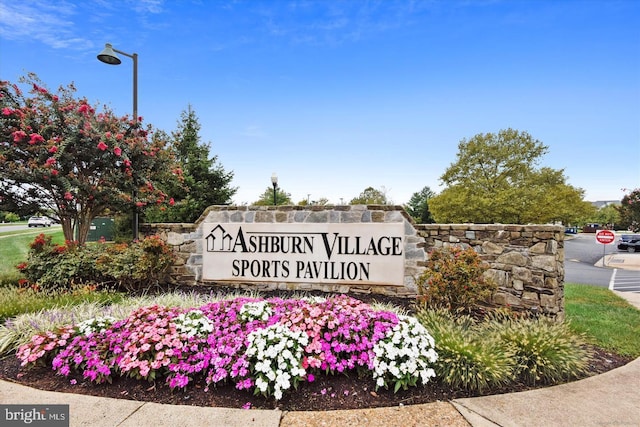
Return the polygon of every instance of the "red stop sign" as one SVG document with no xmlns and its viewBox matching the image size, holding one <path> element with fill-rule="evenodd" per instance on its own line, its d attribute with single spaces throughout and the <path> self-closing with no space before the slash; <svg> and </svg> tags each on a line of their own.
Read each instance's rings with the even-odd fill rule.
<svg viewBox="0 0 640 427">
<path fill-rule="evenodd" d="M 613 243 L 615 239 L 615 235 L 612 231 L 608 230 L 600 230 L 596 232 L 596 239 L 599 243 L 604 244 L 609 244 Z"/>
</svg>

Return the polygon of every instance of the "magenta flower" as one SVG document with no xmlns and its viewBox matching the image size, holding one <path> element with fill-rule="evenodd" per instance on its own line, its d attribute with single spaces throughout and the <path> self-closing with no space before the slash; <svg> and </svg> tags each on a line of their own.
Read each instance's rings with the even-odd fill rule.
<svg viewBox="0 0 640 427">
<path fill-rule="evenodd" d="M 113 151 L 116 156 L 121 156 L 122 151 L 120 147 L 115 147 Z"/>
<path fill-rule="evenodd" d="M 97 145 L 97 148 L 101 150 L 101 151 L 105 151 L 108 147 L 103 141 L 99 141 L 101 142 Z"/>
</svg>

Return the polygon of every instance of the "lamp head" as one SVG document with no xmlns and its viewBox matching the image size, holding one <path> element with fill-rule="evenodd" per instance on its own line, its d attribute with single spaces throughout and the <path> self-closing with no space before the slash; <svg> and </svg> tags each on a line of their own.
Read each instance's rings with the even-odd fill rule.
<svg viewBox="0 0 640 427">
<path fill-rule="evenodd" d="M 118 65 L 122 62 L 116 54 L 113 49 L 111 43 L 105 43 L 105 47 L 101 53 L 96 57 L 102 62 L 112 65 Z"/>
<path fill-rule="evenodd" d="M 277 185 L 278 179 L 277 175 L 275 174 L 277 173 L 273 173 L 271 177 L 271 181 L 274 186 Z"/>
</svg>

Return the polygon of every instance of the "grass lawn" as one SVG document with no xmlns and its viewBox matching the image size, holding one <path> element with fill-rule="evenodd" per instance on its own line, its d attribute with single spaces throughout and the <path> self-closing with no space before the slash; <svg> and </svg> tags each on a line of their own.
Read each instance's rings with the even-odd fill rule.
<svg viewBox="0 0 640 427">
<path fill-rule="evenodd" d="M 629 356 L 640 357 L 640 311 L 608 289 L 600 287 L 565 283 L 565 307 L 566 317 L 570 324 L 571 329 L 577 332 L 586 334 L 588 340 L 602 348 L 614 351 L 619 354 Z"/>
<path fill-rule="evenodd" d="M 64 244 L 64 237 L 61 228 L 55 227 L 56 228 L 36 229 L 31 229 L 16 231 L 2 231 L 0 227 L 0 286 L 8 281 L 14 281 L 19 278 L 19 274 L 15 267 L 19 263 L 26 261 L 30 243 L 34 240 L 37 235 L 41 233 L 52 235 L 54 243 Z"/>
</svg>

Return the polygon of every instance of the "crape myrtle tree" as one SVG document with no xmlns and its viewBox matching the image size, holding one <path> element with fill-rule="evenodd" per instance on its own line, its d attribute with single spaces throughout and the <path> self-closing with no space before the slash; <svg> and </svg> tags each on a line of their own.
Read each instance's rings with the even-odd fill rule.
<svg viewBox="0 0 640 427">
<path fill-rule="evenodd" d="M 496 133 L 478 134 L 468 140 L 464 139 L 459 143 L 457 159 L 440 178 L 447 186 L 441 193 L 429 199 L 429 207 L 437 222 L 506 223 L 546 223 L 560 221 L 566 224 L 572 223 L 593 213 L 594 209 L 591 204 L 583 200 L 584 190 L 568 185 L 563 170 L 556 170 L 546 167 L 538 168 L 539 160 L 548 152 L 548 147 L 527 133 L 507 128 Z"/>
<path fill-rule="evenodd" d="M 180 180 L 181 172 L 174 162 L 164 140 L 152 137 L 153 129 L 148 125 L 143 127 L 140 120 L 126 116 L 118 118 L 108 108 L 98 112 L 85 98 L 76 98 L 74 84 L 58 88 L 57 94 L 50 92 L 33 73 L 19 79 L 21 83 L 29 88 L 29 95 L 25 95 L 18 85 L 5 81 L 0 82 L 0 203 L 12 206 L 38 206 L 41 210 L 51 212 L 60 220 L 66 240 L 73 241 L 76 227 L 78 244 L 85 243 L 92 219 L 108 210 L 129 212 L 135 208 L 142 209 L 149 205 L 170 205 L 174 203 L 156 183 Z"/>
<path fill-rule="evenodd" d="M 171 148 L 183 172 L 183 185 L 166 185 L 168 194 L 174 198 L 175 206 L 171 209 L 165 209 L 160 206 L 147 209 L 145 213 L 145 219 L 150 222 L 178 222 L 191 223 L 195 222 L 208 206 L 229 204 L 237 189 L 230 186 L 233 176 L 233 172 L 226 172 L 223 166 L 219 164 L 217 156 L 210 157 L 210 144 L 201 143 L 199 133 L 201 127 L 196 113 L 189 105 L 187 110 L 182 112 L 177 130 L 171 134 Z"/>
<path fill-rule="evenodd" d="M 628 230 L 636 232 L 640 231 L 640 187 L 632 190 L 628 189 L 623 189 L 623 191 L 629 191 L 629 193 L 624 196 L 621 201 L 621 205 L 618 209 L 620 214 L 620 225 Z"/>
</svg>

